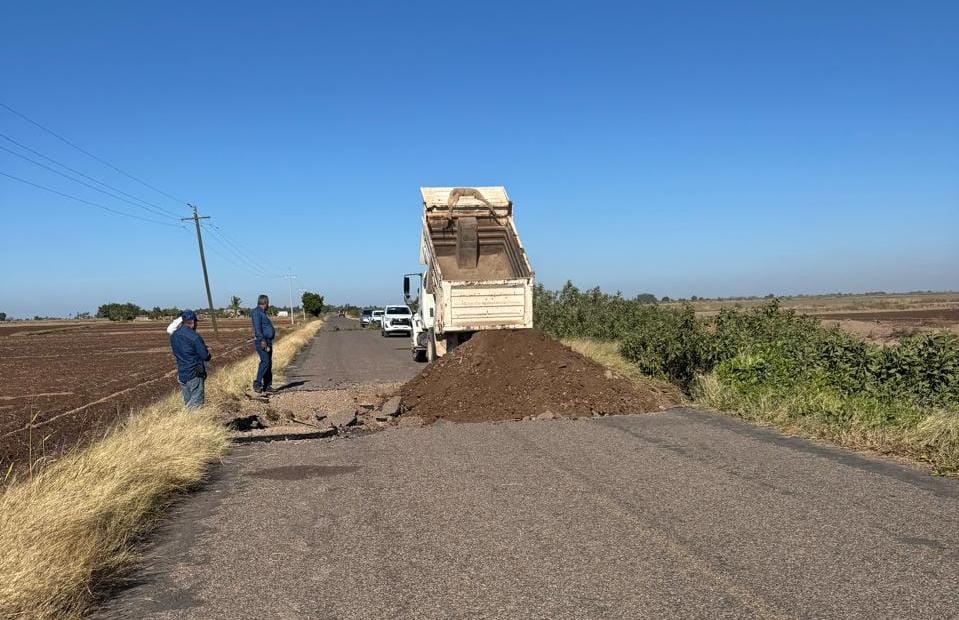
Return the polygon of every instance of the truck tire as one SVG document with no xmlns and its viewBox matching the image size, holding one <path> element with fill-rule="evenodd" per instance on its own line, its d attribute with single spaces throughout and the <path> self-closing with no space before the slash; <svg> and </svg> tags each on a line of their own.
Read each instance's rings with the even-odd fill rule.
<svg viewBox="0 0 959 620">
<path fill-rule="evenodd" d="M 386 337 L 387 335 L 385 331 L 386 330 L 381 329 L 381 337 Z"/>
<path fill-rule="evenodd" d="M 427 341 L 426 361 L 430 363 L 436 360 L 436 349 L 434 336 L 432 331 Z"/>
<path fill-rule="evenodd" d="M 412 349 L 412 355 L 413 361 L 420 363 L 427 361 L 427 351 L 420 349 Z"/>
</svg>

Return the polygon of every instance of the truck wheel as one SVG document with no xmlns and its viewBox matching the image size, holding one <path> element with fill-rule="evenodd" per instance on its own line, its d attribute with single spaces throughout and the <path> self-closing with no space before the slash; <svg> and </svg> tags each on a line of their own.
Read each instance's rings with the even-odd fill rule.
<svg viewBox="0 0 959 620">
<path fill-rule="evenodd" d="M 381 329 L 381 337 L 386 337 L 386 333 L 385 330 Z"/>
<path fill-rule="evenodd" d="M 436 353 L 434 337 L 431 333 L 427 343 L 426 360 L 429 363 L 435 361 L 436 357 Z"/>
<path fill-rule="evenodd" d="M 420 349 L 412 349 L 412 355 L 413 361 L 421 363 L 427 361 L 427 351 Z"/>
</svg>

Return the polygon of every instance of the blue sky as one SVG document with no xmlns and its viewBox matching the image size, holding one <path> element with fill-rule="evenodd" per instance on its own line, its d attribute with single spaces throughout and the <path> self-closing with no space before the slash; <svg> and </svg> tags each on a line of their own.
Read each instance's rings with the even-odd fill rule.
<svg viewBox="0 0 959 620">
<path fill-rule="evenodd" d="M 199 208 L 260 266 L 254 270 L 214 239 L 209 259 L 215 302 L 224 305 L 233 293 L 250 303 L 261 290 L 281 301 L 289 295 L 279 273 L 292 268 L 297 286 L 318 290 L 330 301 L 369 304 L 399 300 L 401 273 L 417 269 L 420 185 L 507 185 L 538 280 L 553 288 L 570 278 L 579 285 L 674 296 L 959 288 L 959 5 L 954 2 L 874 2 L 476 3 L 48 2 L 6 3 L 0 11 L 0 100 L 122 169 Z M 4 224 L 0 312 L 61 315 L 127 299 L 145 306 L 200 306 L 204 299 L 193 233 L 109 214 L 0 176 L 0 203 Z M 187 216 L 186 207 L 98 163 L 1 108 L 0 132 L 61 163 L 169 210 Z M 139 216 L 151 215 L 0 151 L 0 171 Z"/>
</svg>

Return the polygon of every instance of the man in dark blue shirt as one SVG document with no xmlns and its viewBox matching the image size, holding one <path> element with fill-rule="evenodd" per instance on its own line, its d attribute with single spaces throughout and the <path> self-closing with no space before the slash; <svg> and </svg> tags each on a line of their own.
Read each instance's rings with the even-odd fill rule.
<svg viewBox="0 0 959 620">
<path fill-rule="evenodd" d="M 251 318 L 254 334 L 255 348 L 260 360 L 253 383 L 253 390 L 258 393 L 267 392 L 273 392 L 272 381 L 273 377 L 272 370 L 272 346 L 275 335 L 275 329 L 267 313 L 269 306 L 269 299 L 267 295 L 260 294 L 258 300 L 257 307 L 252 310 Z"/>
<path fill-rule="evenodd" d="M 177 366 L 177 376 L 184 402 L 188 408 L 201 407 L 204 403 L 204 387 L 206 374 L 206 362 L 210 361 L 211 356 L 202 337 L 196 332 L 197 322 L 197 315 L 191 310 L 186 310 L 181 314 L 182 322 L 170 337 L 170 343 Z"/>
</svg>

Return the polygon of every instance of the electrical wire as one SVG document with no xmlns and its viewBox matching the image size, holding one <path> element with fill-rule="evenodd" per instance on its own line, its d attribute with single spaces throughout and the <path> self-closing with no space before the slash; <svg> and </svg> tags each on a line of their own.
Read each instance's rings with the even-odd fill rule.
<svg viewBox="0 0 959 620">
<path fill-rule="evenodd" d="M 258 273 L 261 277 L 266 275 L 266 271 L 253 260 L 248 257 L 244 252 L 229 245 L 214 231 L 207 225 L 203 228 L 210 234 L 208 238 L 219 244 L 221 248 L 236 257 L 248 266 L 247 268 Z"/>
<path fill-rule="evenodd" d="M 0 132 L 0 137 L 37 156 L 77 175 L 116 192 L 112 193 L 73 177 L 10 149 L 0 146 L 0 149 L 72 181 L 111 197 L 144 210 L 154 215 L 166 218 L 181 219 L 178 215 L 161 206 L 119 189 L 45 155 Z M 0 102 L 1 107 L 103 165 L 180 204 L 187 204 L 184 200 L 155 186 L 81 147 L 60 134 L 4 103 Z M 246 251 L 221 228 L 213 223 L 203 227 L 212 233 L 211 238 L 222 248 L 236 256 L 248 266 L 241 265 L 211 246 L 211 250 L 221 258 L 241 269 L 251 271 L 255 276 L 264 278 L 285 277 L 281 275 L 271 275 L 258 263 L 250 258 L 250 253 Z M 155 224 L 177 228 L 186 229 L 182 224 L 174 224 L 139 216 L 121 211 L 50 188 L 1 171 L 0 175 L 20 182 L 103 210 L 114 214 Z M 277 267 L 264 262 L 271 269 Z"/>
<path fill-rule="evenodd" d="M 269 279 L 273 277 L 259 268 L 251 267 L 248 263 L 238 261 L 222 251 L 226 247 L 217 239 L 213 237 L 208 237 L 204 238 L 216 242 L 207 246 L 212 252 L 235 267 L 251 275 L 256 278 L 263 279 Z"/>
<path fill-rule="evenodd" d="M 68 139 L 2 102 L 0 102 L 0 107 L 5 109 L 53 136 L 62 142 L 81 152 L 102 164 L 160 194 L 182 205 L 185 201 L 165 191 L 160 189 L 101 158 L 72 142 Z"/>
<path fill-rule="evenodd" d="M 56 190 L 1 171 L 0 175 L 51 193 L 59 195 L 81 203 L 96 207 L 105 211 L 118 215 L 134 219 L 159 225 L 182 229 L 181 225 L 155 220 L 116 210 L 104 205 L 90 201 Z"/>
<path fill-rule="evenodd" d="M 132 205 L 147 211 L 153 214 L 174 219 L 179 219 L 177 217 L 137 203 L 97 187 L 96 186 L 71 176 L 6 147 L 0 145 L 0 150 L 7 152 L 13 155 L 51 172 L 115 199 Z"/>
<path fill-rule="evenodd" d="M 64 164 L 0 132 L 0 137 L 17 146 L 45 160 L 61 167 L 71 172 L 123 195 L 138 201 L 165 213 L 166 215 L 179 218 L 179 215 L 157 204 L 133 195 Z"/>
<path fill-rule="evenodd" d="M 212 253 L 228 263 L 241 270 L 246 272 L 250 269 L 233 260 L 223 253 L 218 250 L 217 248 L 211 245 L 206 248 Z M 263 277 L 262 275 L 257 273 L 251 274 L 255 277 Z"/>
<path fill-rule="evenodd" d="M 232 238 L 221 228 L 212 222 L 208 222 L 207 226 L 213 229 L 214 234 L 218 232 L 223 240 L 234 248 L 244 256 L 248 256 L 250 253 L 246 251 Z M 277 266 L 262 260 L 257 261 L 258 268 L 261 265 L 265 265 L 273 270 L 282 271 L 282 269 L 277 268 Z M 271 276 L 274 277 L 282 277 L 280 276 Z M 266 271 L 260 267 L 261 270 Z M 254 258 L 258 258 L 255 255 Z"/>
</svg>

